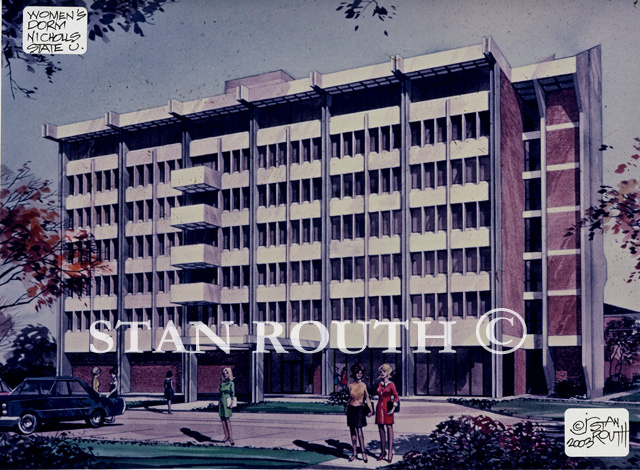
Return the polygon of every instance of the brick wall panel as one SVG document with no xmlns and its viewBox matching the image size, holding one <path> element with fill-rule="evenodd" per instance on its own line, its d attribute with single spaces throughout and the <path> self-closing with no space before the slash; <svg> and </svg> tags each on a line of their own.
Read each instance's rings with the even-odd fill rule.
<svg viewBox="0 0 640 470">
<path fill-rule="evenodd" d="M 547 133 L 547 164 L 550 165 L 570 163 L 579 162 L 579 134 L 578 129 L 572 128 L 549 131 Z"/>
<path fill-rule="evenodd" d="M 577 335 L 581 334 L 581 304 L 579 296 L 553 296 L 549 298 L 549 335 L 555 336 L 562 335 Z"/>
</svg>

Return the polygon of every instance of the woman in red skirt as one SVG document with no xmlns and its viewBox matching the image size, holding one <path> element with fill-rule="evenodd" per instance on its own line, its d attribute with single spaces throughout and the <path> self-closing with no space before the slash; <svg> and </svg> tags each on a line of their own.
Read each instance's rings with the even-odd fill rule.
<svg viewBox="0 0 640 470">
<path fill-rule="evenodd" d="M 377 460 L 380 461 L 385 459 L 385 452 L 387 457 L 387 462 L 391 463 L 393 455 L 393 435 L 394 413 L 399 403 L 399 397 L 394 383 L 390 381 L 393 371 L 392 367 L 388 364 L 382 364 L 379 369 L 379 375 L 380 381 L 377 388 L 378 402 L 376 408 L 376 416 L 375 421 L 378 426 L 381 444 L 381 453 Z"/>
</svg>

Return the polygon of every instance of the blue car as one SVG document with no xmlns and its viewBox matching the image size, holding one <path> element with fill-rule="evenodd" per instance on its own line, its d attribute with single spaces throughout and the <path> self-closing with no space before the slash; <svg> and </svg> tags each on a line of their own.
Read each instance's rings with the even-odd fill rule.
<svg viewBox="0 0 640 470">
<path fill-rule="evenodd" d="M 126 404 L 122 398 L 106 398 L 96 392 L 83 381 L 75 377 L 66 376 L 30 378 L 25 380 L 8 395 L 0 396 L 0 426 L 7 427 L 17 426 L 20 433 L 27 435 L 33 433 L 43 423 L 83 420 L 93 427 L 102 426 L 107 418 L 112 418 L 125 412 Z"/>
</svg>

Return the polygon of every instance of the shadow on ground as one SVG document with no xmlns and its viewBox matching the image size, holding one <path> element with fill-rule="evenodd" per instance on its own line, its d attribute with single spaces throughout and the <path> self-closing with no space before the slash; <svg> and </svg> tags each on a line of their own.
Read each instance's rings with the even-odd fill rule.
<svg viewBox="0 0 640 470">
<path fill-rule="evenodd" d="M 192 438 L 196 440 L 197 442 L 201 443 L 205 442 L 218 443 L 222 443 L 222 440 L 215 440 L 210 437 L 192 429 L 182 427 L 184 428 L 180 428 L 180 431 L 187 436 Z"/>
<path fill-rule="evenodd" d="M 393 448 L 394 454 L 398 455 L 402 455 L 411 451 L 417 451 L 421 452 L 427 449 L 429 440 L 427 435 L 409 435 L 407 436 L 397 437 L 394 439 Z M 366 445 L 368 453 L 375 456 L 380 455 L 381 448 L 379 440 L 370 440 Z"/>
</svg>

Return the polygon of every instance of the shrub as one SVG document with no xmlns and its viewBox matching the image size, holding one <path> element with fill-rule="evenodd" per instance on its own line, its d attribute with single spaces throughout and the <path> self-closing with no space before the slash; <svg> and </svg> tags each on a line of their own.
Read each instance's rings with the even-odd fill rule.
<svg viewBox="0 0 640 470">
<path fill-rule="evenodd" d="M 625 375 L 619 374 L 621 375 L 611 376 L 606 378 L 604 386 L 604 393 L 615 393 L 629 390 L 634 388 L 634 385 Z"/>
<path fill-rule="evenodd" d="M 330 393 L 330 394 L 326 402 L 327 404 L 334 405 L 347 406 L 348 401 L 350 397 L 349 391 L 345 389 L 340 390 Z"/>
<path fill-rule="evenodd" d="M 497 402 L 497 400 L 486 399 L 474 398 L 450 398 L 446 401 L 453 403 L 482 410 L 490 410 Z"/>
<path fill-rule="evenodd" d="M 523 468 L 589 468 L 589 462 L 582 459 L 570 459 L 564 453 L 564 445 L 560 440 L 546 435 L 542 428 L 529 422 L 509 426 L 485 416 L 460 416 L 440 423 L 429 437 L 429 443 L 426 450 L 420 453 L 414 451 L 407 454 L 396 467 L 405 470 L 415 470 L 427 468 L 448 469 L 452 470 L 493 468 L 498 469 Z"/>
<path fill-rule="evenodd" d="M 59 437 L 39 436 L 34 435 L 28 436 L 21 436 L 17 434 L 1 433 L 0 438 L 0 468 L 7 468 L 96 468 L 97 463 L 92 453 L 83 449 L 74 441 L 66 438 L 66 434 L 62 433 Z"/>
<path fill-rule="evenodd" d="M 553 393 L 549 396 L 556 398 L 586 398 L 586 385 L 583 380 L 573 379 L 565 379 L 555 383 L 553 390 Z"/>
</svg>

